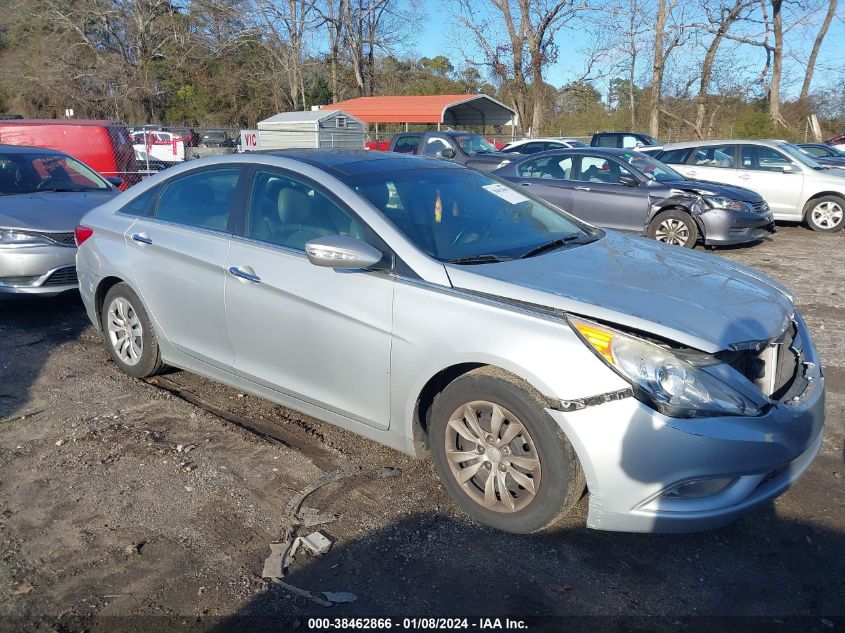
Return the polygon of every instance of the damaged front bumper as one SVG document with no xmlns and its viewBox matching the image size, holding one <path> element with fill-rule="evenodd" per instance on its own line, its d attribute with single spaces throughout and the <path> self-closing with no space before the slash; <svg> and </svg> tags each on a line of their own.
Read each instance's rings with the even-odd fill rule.
<svg viewBox="0 0 845 633">
<path fill-rule="evenodd" d="M 772 214 L 766 206 L 766 211 L 761 213 L 750 208 L 746 211 L 739 211 L 710 208 L 697 216 L 702 229 L 704 243 L 709 246 L 724 246 L 759 241 L 767 238 L 777 231 Z"/>
</svg>

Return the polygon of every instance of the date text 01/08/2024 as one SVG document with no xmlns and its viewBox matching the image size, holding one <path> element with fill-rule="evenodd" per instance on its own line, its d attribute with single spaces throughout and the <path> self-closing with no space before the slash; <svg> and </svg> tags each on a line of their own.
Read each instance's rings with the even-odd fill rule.
<svg viewBox="0 0 845 633">
<path fill-rule="evenodd" d="M 393 629 L 402 631 L 421 630 L 441 630 L 446 629 L 467 630 L 471 629 L 486 630 L 525 630 L 529 627 L 524 620 L 507 618 L 480 618 L 471 620 L 467 618 L 404 618 L 400 619 L 386 618 L 308 618 L 307 625 L 310 630 L 352 629 L 365 630 L 389 630 Z"/>
</svg>

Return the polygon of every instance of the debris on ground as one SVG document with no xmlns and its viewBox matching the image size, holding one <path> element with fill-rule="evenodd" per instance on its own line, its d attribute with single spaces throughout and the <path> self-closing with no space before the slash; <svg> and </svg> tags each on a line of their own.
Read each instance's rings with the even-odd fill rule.
<svg viewBox="0 0 845 633">
<path fill-rule="evenodd" d="M 322 592 L 322 596 L 331 603 L 348 603 L 353 602 L 358 599 L 356 595 L 348 592 Z"/>
<path fill-rule="evenodd" d="M 301 539 L 301 544 L 313 555 L 318 556 L 326 553 L 331 549 L 332 543 L 325 535 L 318 531 L 316 531 L 304 537 L 297 537 Z"/>
<path fill-rule="evenodd" d="M 262 577 L 268 579 L 278 579 L 284 577 L 284 572 L 283 563 L 285 555 L 290 547 L 290 543 L 285 542 L 283 543 L 270 543 L 271 554 L 265 559 L 262 573 Z"/>
</svg>

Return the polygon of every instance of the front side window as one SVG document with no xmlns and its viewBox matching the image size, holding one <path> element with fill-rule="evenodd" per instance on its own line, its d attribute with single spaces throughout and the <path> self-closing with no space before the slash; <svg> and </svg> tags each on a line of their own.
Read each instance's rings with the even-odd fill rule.
<svg viewBox="0 0 845 633">
<path fill-rule="evenodd" d="M 187 226 L 224 231 L 227 229 L 230 210 L 234 199 L 241 170 L 234 168 L 225 168 L 198 172 L 173 180 L 165 186 L 159 198 L 155 215 L 158 219 Z"/>
<path fill-rule="evenodd" d="M 447 141 L 441 138 L 435 137 L 428 139 L 425 147 L 424 156 L 436 157 L 439 152 L 450 147 Z"/>
<path fill-rule="evenodd" d="M 15 194 L 54 191 L 88 191 L 112 189 L 111 185 L 92 170 L 80 162 L 66 155 L 47 152 L 42 153 L 30 152 L 2 152 L 0 156 L 0 194 Z"/>
<path fill-rule="evenodd" d="M 247 218 L 247 237 L 289 248 L 304 251 L 306 242 L 316 238 L 331 235 L 344 235 L 365 239 L 365 229 L 361 223 L 332 199 L 308 183 L 278 172 L 257 171 L 254 178 Z"/>
<path fill-rule="evenodd" d="M 792 166 L 792 161 L 786 156 L 779 152 L 763 146 L 757 146 L 747 145 L 742 147 L 741 154 L 741 168 L 748 170 L 782 172 L 785 167 Z"/>
<path fill-rule="evenodd" d="M 809 154 L 814 157 L 824 157 L 833 156 L 833 153 L 828 151 L 823 148 L 815 146 L 802 146 L 801 149 L 805 152 Z"/>
<path fill-rule="evenodd" d="M 519 257 L 539 245 L 563 238 L 590 241 L 599 237 L 600 233 L 563 212 L 527 195 L 513 186 L 481 172 L 465 169 L 428 167 L 365 173 L 341 176 L 343 181 L 365 198 L 419 249 L 437 260 L 465 263 L 481 263 Z"/>
<path fill-rule="evenodd" d="M 707 167 L 730 168 L 736 168 L 735 157 L 735 146 L 731 145 L 725 146 L 706 146 L 695 149 L 691 161 L 692 165 Z"/>
<path fill-rule="evenodd" d="M 636 151 L 619 154 L 619 158 L 644 175 L 646 178 L 660 182 L 674 182 L 686 180 L 683 176 L 659 161 L 644 153 Z"/>
<path fill-rule="evenodd" d="M 590 156 L 582 156 L 580 165 L 579 180 L 586 182 L 612 184 L 621 184 L 619 178 L 621 175 L 633 177 L 632 173 L 614 161 L 602 157 Z"/>
<path fill-rule="evenodd" d="M 571 178 L 573 161 L 572 156 L 567 156 L 563 158 L 559 156 L 548 156 L 527 161 L 521 164 L 518 169 L 520 176 L 527 178 L 567 180 Z"/>
<path fill-rule="evenodd" d="M 455 140 L 465 154 L 470 155 L 493 153 L 497 151 L 494 145 L 481 136 L 477 135 L 460 135 L 454 137 Z"/>
</svg>

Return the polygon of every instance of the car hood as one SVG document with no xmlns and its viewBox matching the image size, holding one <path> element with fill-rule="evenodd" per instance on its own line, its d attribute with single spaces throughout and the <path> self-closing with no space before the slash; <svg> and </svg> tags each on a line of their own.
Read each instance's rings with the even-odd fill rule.
<svg viewBox="0 0 845 633">
<path fill-rule="evenodd" d="M 645 239 L 608 231 L 602 239 L 580 246 L 572 246 L 537 257 L 482 265 L 446 265 L 447 272 L 454 287 L 521 304 L 531 304 L 589 317 L 643 331 L 710 353 L 732 348 L 746 342 L 769 340 L 783 333 L 794 314 L 793 300 L 787 290 L 761 273 L 713 255 L 699 253 Z"/>
<path fill-rule="evenodd" d="M 723 196 L 735 200 L 754 203 L 758 203 L 763 201 L 763 197 L 759 194 L 751 190 L 742 187 L 726 185 L 725 184 L 702 180 L 690 180 L 663 182 L 661 184 L 670 188 L 688 192 L 698 193 L 704 191 L 712 192 L 714 195 Z"/>
<path fill-rule="evenodd" d="M 120 193 L 117 189 L 105 191 L 79 192 L 51 192 L 24 194 L 17 194 L 0 196 L 0 227 L 44 231 L 69 232 L 74 230 L 82 216 L 95 207 L 107 202 Z"/>
</svg>

